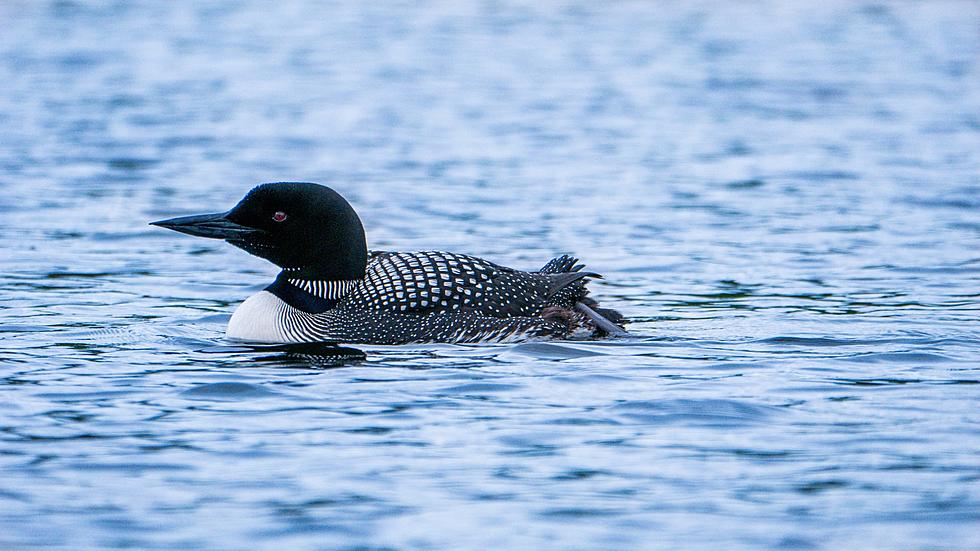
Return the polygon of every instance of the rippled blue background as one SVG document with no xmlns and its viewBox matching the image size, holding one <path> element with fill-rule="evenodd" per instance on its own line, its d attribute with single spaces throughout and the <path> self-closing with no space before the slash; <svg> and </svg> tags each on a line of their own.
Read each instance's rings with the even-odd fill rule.
<svg viewBox="0 0 980 551">
<path fill-rule="evenodd" d="M 0 11 L 0 547 L 18 548 L 399 549 L 620 549 L 625 548 L 980 549 L 980 328 L 980 7 L 974 2 L 128 2 L 6 1 Z M 149 228 L 150 219 L 228 209 L 255 183 L 308 179 L 332 185 L 355 204 L 375 249 L 463 251 L 519 268 L 536 268 L 558 253 L 573 252 L 607 278 L 592 285 L 595 295 L 633 319 L 632 338 L 604 342 L 466 346 L 370 347 L 365 361 L 331 361 L 287 351 L 247 349 L 222 340 L 223 328 L 234 305 L 272 280 L 275 268 L 226 245 Z"/>
</svg>

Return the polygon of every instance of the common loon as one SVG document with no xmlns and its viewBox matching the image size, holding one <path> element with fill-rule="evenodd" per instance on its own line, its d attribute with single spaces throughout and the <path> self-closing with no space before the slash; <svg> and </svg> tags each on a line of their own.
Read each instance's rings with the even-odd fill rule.
<svg viewBox="0 0 980 551">
<path fill-rule="evenodd" d="M 316 183 L 280 182 L 257 185 L 231 211 L 157 221 L 150 224 L 195 236 L 221 239 L 282 268 L 275 282 L 237 307 L 227 327 L 227 337 L 239 340 L 272 343 L 318 342 L 323 341 L 370 344 L 401 344 L 415 342 L 475 342 L 562 338 L 587 332 L 590 336 L 623 335 L 624 316 L 613 310 L 600 308 L 587 294 L 586 279 L 601 276 L 583 270 L 577 259 L 565 255 L 553 259 L 535 273 L 514 270 L 472 256 L 443 252 L 400 252 L 368 251 L 363 226 L 350 204 L 334 190 Z"/>
</svg>

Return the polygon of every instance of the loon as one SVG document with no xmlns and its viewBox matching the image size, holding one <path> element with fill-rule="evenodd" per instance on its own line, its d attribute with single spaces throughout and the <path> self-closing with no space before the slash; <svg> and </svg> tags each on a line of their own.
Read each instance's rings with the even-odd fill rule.
<svg viewBox="0 0 980 551">
<path fill-rule="evenodd" d="M 335 191 L 318 183 L 280 182 L 257 185 L 232 209 L 223 213 L 179 217 L 150 224 L 195 236 L 220 239 L 275 264 L 282 269 L 273 283 L 241 304 L 232 315 L 225 334 L 235 340 L 269 343 L 333 342 L 372 344 L 503 342 L 579 336 L 584 332 L 593 337 L 624 335 L 625 318 L 615 310 L 601 308 L 587 294 L 586 279 L 602 277 L 595 273 L 583 271 L 577 259 L 567 255 L 554 258 L 535 272 L 519 271 L 468 255 L 434 251 L 414 252 L 368 251 L 363 225 L 351 205 Z"/>
</svg>

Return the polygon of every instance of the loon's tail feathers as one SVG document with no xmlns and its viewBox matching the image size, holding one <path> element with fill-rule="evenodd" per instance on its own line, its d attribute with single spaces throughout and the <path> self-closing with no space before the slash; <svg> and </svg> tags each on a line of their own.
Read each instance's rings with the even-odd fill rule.
<svg viewBox="0 0 980 551">
<path fill-rule="evenodd" d="M 569 255 L 562 255 L 551 260 L 542 267 L 539 271 L 539 273 L 551 273 L 556 274 L 560 273 L 577 272 L 584 268 L 584 264 L 580 264 L 578 259 Z"/>
<path fill-rule="evenodd" d="M 574 272 L 554 273 L 548 273 L 547 276 L 549 283 L 547 295 L 550 298 L 572 285 L 586 278 L 602 278 L 602 276 L 593 272 L 588 272 L 572 271 Z M 584 296 L 587 292 L 584 287 L 584 283 L 579 283 L 580 289 L 574 294 Z"/>
</svg>

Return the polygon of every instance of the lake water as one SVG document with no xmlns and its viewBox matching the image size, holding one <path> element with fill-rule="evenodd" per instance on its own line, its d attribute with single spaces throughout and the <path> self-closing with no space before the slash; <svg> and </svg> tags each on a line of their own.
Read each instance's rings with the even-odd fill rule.
<svg viewBox="0 0 980 551">
<path fill-rule="evenodd" d="M 89 2 L 6 0 L 0 11 L 0 548 L 258 549 L 734 549 L 978 549 L 980 541 L 980 5 L 972 2 L 431 2 Z M 518 268 L 536 268 L 556 254 L 572 252 L 606 278 L 591 285 L 595 296 L 632 318 L 631 337 L 611 341 L 361 347 L 365 357 L 331 357 L 328 350 L 252 349 L 222 339 L 234 305 L 273 280 L 275 268 L 232 247 L 146 226 L 152 219 L 228 209 L 255 183 L 279 180 L 322 181 L 348 197 L 362 216 L 373 249 L 462 251 Z"/>
</svg>

